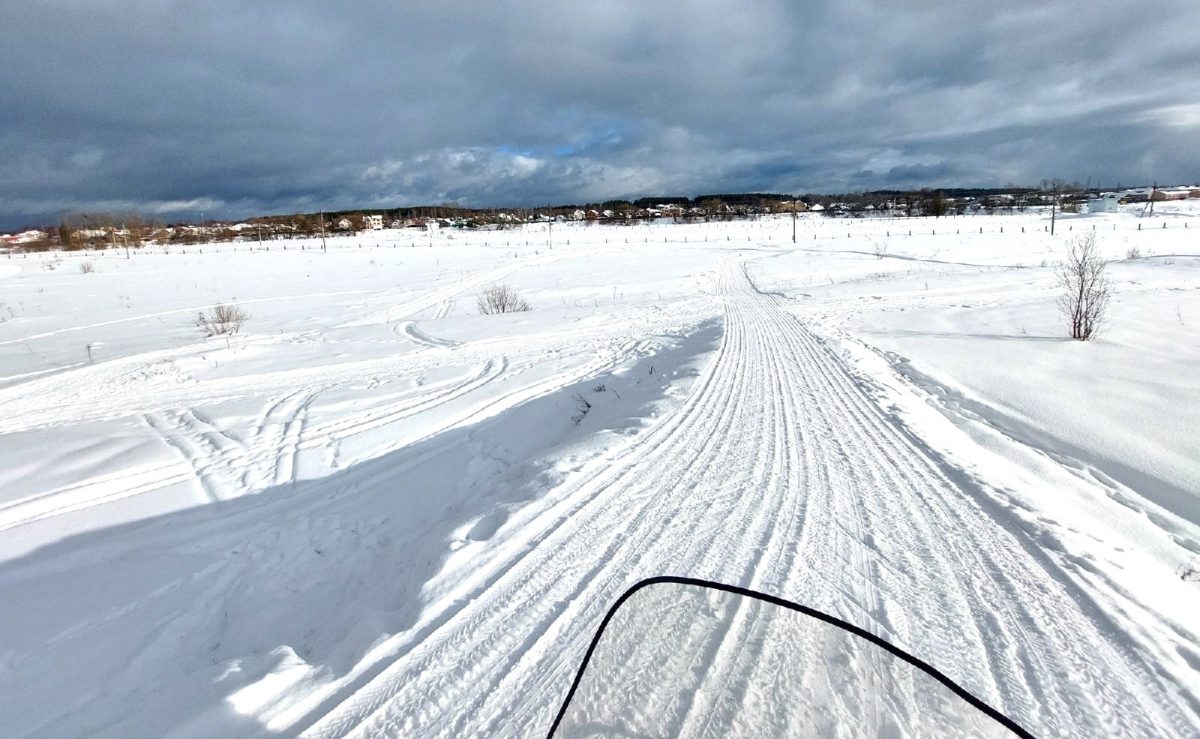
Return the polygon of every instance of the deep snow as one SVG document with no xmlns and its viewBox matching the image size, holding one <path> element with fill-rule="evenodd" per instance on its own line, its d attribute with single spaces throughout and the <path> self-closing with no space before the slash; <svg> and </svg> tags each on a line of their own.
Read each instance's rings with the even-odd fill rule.
<svg viewBox="0 0 1200 739">
<path fill-rule="evenodd" d="M 313 734 L 524 735 L 546 730 L 590 634 L 613 599 L 639 577 L 670 571 L 748 585 L 829 610 L 923 656 L 1040 735 L 1194 735 L 1200 728 L 1199 585 L 1182 575 L 1200 560 L 1200 389 L 1194 328 L 1200 320 L 1200 220 L 1186 203 L 1152 222 L 1126 214 L 1062 217 L 1052 238 L 1041 215 L 857 221 L 803 219 L 793 247 L 790 220 L 630 227 L 556 226 L 551 249 L 544 228 L 433 236 L 383 232 L 319 243 L 282 242 L 96 255 L 37 255 L 0 260 L 0 702 L 5 735 Z M 1109 329 L 1094 343 L 1065 342 L 1054 307 L 1053 264 L 1068 238 L 1096 227 L 1117 289 Z M 697 714 L 649 711 L 678 731 L 745 731 L 735 709 L 763 699 L 750 690 L 733 703 L 697 686 Z M 226 300 L 252 313 L 242 335 L 204 340 L 190 321 L 199 309 Z M 478 317 L 474 295 L 497 281 L 514 285 L 534 306 L 532 313 Z M 733 645 L 761 643 L 762 625 L 734 622 L 702 671 L 718 686 Z M 669 671 L 671 654 L 649 659 Z"/>
</svg>

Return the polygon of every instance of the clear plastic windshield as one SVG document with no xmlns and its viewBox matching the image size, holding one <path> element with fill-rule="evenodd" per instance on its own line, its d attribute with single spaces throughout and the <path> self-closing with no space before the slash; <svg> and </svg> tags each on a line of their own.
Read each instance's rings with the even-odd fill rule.
<svg viewBox="0 0 1200 739">
<path fill-rule="evenodd" d="M 1014 737 L 1013 733 L 938 679 L 863 636 L 789 608 L 747 596 L 694 585 L 663 583 L 643 587 L 628 598 L 607 625 L 565 710 L 555 736 L 572 737 Z"/>
</svg>

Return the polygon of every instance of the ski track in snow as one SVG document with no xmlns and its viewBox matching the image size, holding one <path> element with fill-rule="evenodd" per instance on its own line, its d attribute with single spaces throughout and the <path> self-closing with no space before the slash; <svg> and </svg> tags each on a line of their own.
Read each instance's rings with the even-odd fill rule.
<svg viewBox="0 0 1200 739">
<path fill-rule="evenodd" d="M 636 580 L 658 574 L 686 574 L 755 588 L 832 612 L 920 655 L 1032 731 L 1047 736 L 1147 736 L 1165 727 L 1184 737 L 1200 730 L 1164 678 L 1051 559 L 1004 518 L 983 492 L 957 477 L 872 402 L 839 358 L 773 297 L 754 290 L 741 264 L 728 263 L 718 278 L 725 316 L 723 342 L 684 404 L 634 443 L 616 462 L 584 470 L 509 523 L 488 559 L 449 565 L 438 577 L 467 584 L 430 606 L 409 642 L 290 728 L 312 736 L 528 736 L 545 733 L 599 620 L 619 594 Z M 704 680 L 720 688 L 736 661 L 754 659 L 740 647 L 765 639 L 772 621 L 738 616 L 720 642 L 707 645 L 698 658 L 667 643 L 644 661 L 658 668 L 629 690 L 666 721 L 661 733 L 716 736 L 733 729 L 738 705 L 752 706 L 757 697 L 747 691 L 704 690 Z M 689 671 L 700 676 L 687 717 L 679 706 L 655 704 L 654 687 L 662 676 Z M 650 649 L 632 637 L 616 650 Z M 657 627 L 682 634 L 687 620 Z"/>
</svg>

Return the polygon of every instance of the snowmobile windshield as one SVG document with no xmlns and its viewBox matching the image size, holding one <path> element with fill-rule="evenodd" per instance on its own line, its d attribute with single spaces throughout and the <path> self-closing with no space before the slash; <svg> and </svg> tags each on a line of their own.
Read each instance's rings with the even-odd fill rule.
<svg viewBox="0 0 1200 739">
<path fill-rule="evenodd" d="M 994 737 L 1030 736 L 1024 730 L 927 664 L 879 638 L 841 620 L 786 601 L 734 587 L 680 578 L 654 578 L 632 587 L 612 608 L 596 635 L 550 734 L 559 737 Z"/>
</svg>

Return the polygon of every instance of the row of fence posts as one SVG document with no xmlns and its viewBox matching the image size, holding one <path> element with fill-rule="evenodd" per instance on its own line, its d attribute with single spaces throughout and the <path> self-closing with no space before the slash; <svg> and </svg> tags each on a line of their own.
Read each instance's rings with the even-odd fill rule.
<svg viewBox="0 0 1200 739">
<path fill-rule="evenodd" d="M 104 257 L 111 253 L 116 254 L 112 249 L 105 250 L 81 250 L 77 253 L 81 256 L 97 256 Z M 172 253 L 188 254 L 188 250 L 184 248 L 176 252 L 164 248 L 158 254 L 165 255 Z M 18 256 L 10 251 L 6 256 L 10 260 L 17 256 L 28 258 L 29 252 L 21 252 Z M 142 250 L 140 248 L 131 253 L 155 253 L 151 250 Z M 270 246 L 263 246 L 259 251 L 270 252 Z M 1168 228 L 1167 222 L 1163 221 L 1160 228 L 1164 230 Z M 1136 231 L 1142 231 L 1142 223 L 1138 222 Z M 512 247 L 512 241 L 505 241 L 505 247 Z M 1183 225 L 1184 230 L 1189 228 L 1189 222 L 1185 221 Z M 910 228 L 907 233 L 901 235 L 913 236 L 913 232 Z M 1004 227 L 1000 225 L 998 233 L 1004 234 Z M 732 236 L 726 235 L 726 242 L 732 242 Z M 643 237 L 643 243 L 649 244 L 649 237 Z M 892 236 L 889 229 L 885 234 L 886 239 Z M 1043 226 L 1043 232 L 1049 232 L 1049 226 Z M 930 235 L 936 236 L 936 229 L 931 229 Z M 685 235 L 682 243 L 689 243 L 688 237 Z M 663 243 L 669 243 L 669 237 L 664 236 Z M 1026 233 L 1026 226 L 1021 226 L 1021 233 Z M 302 244 L 299 251 L 306 251 L 306 246 Z M 197 248 L 198 255 L 204 253 L 202 248 Z M 1117 231 L 1117 224 L 1113 223 L 1112 231 Z M 393 248 L 400 248 L 401 244 L 393 243 Z M 955 234 L 961 236 L 961 229 L 956 229 Z M 420 247 L 418 243 L 412 242 L 411 247 Z M 847 238 L 853 238 L 852 232 L 847 232 Z M 753 242 L 753 237 L 747 236 L 747 242 Z M 490 247 L 490 242 L 484 241 L 483 246 Z M 428 242 L 425 246 L 432 248 L 434 243 Z M 709 243 L 709 238 L 705 234 L 704 243 Z M 564 245 L 569 246 L 571 241 L 567 238 Z M 256 249 L 252 246 L 247 249 L 252 253 Z M 818 235 L 814 232 L 813 237 L 814 241 L 818 239 Z M 1068 225 L 1068 231 L 1073 231 L 1073 225 Z M 768 241 L 773 241 L 773 235 L 768 235 Z M 980 227 L 979 234 L 984 234 L 984 228 Z M 1092 224 L 1092 231 L 1096 231 L 1096 224 Z M 237 247 L 232 247 L 232 252 L 238 252 Z M 625 238 L 623 243 L 628 244 L 630 239 Z M 532 244 L 528 241 L 524 241 L 526 247 Z M 376 243 L 376 249 L 384 245 Z M 287 251 L 286 243 L 281 250 Z M 606 238 L 604 243 L 608 244 L 610 240 Z M 359 243 L 358 247 L 363 249 L 363 245 Z M 862 234 L 864 238 L 871 234 Z M 549 248 L 553 248 L 553 244 L 548 244 Z"/>
</svg>

